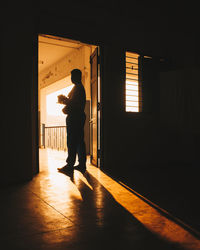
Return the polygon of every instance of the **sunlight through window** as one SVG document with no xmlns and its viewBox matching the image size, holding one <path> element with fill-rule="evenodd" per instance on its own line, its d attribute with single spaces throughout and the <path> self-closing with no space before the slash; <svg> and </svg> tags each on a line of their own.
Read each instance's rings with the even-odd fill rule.
<svg viewBox="0 0 200 250">
<path fill-rule="evenodd" d="M 139 112 L 139 93 L 138 74 L 138 59 L 139 55 L 134 53 L 126 52 L 126 112 Z"/>
<path fill-rule="evenodd" d="M 71 85 L 67 87 L 59 90 L 50 94 L 46 96 L 47 113 L 48 115 L 57 116 L 65 116 L 62 111 L 63 107 L 64 106 L 58 103 L 57 102 L 57 96 L 62 94 L 66 96 L 68 96 L 69 92 L 70 92 L 74 85 Z"/>
</svg>

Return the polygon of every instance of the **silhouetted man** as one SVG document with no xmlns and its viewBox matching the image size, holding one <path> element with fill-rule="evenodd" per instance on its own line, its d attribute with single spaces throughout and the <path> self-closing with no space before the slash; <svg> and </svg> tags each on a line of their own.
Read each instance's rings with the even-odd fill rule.
<svg viewBox="0 0 200 250">
<path fill-rule="evenodd" d="M 77 169 L 81 171 L 86 171 L 86 151 L 84 139 L 84 127 L 86 116 L 84 110 L 85 109 L 86 97 L 84 86 L 82 84 L 82 73 L 79 69 L 75 69 L 71 71 L 71 81 L 75 85 L 67 97 L 63 95 L 58 96 L 58 102 L 66 105 L 62 110 L 64 114 L 67 114 L 66 120 L 67 132 L 67 138 L 68 156 L 66 160 L 67 164 L 63 167 L 57 169 L 60 171 L 65 171 L 70 170 Z M 76 158 L 76 154 L 78 154 L 79 165 L 74 167 L 75 162 Z"/>
</svg>

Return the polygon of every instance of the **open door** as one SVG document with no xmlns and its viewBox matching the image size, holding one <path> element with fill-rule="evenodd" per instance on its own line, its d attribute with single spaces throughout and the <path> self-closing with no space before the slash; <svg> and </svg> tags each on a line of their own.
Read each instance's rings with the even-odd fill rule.
<svg viewBox="0 0 200 250">
<path fill-rule="evenodd" d="M 90 141 L 91 149 L 90 147 L 91 154 L 90 152 L 91 158 L 91 163 L 96 166 L 98 166 L 98 49 L 97 47 L 90 57 L 91 71 L 91 96 L 91 117 L 90 124 L 91 142 Z"/>
</svg>

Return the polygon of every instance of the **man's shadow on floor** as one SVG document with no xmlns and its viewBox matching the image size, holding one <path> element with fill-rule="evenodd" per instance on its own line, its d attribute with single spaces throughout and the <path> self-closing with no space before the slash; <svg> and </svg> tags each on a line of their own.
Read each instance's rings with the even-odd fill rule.
<svg viewBox="0 0 200 250">
<path fill-rule="evenodd" d="M 91 174 L 87 170 L 82 173 L 77 170 L 76 170 L 69 172 L 64 172 L 62 173 L 69 177 L 71 181 L 75 184 L 81 195 L 83 200 L 75 207 L 74 215 L 80 227 L 77 231 L 77 239 L 85 241 L 87 238 L 86 248 L 82 249 L 107 249 L 109 244 L 112 249 L 160 249 L 165 250 L 182 249 L 182 247 L 178 244 L 170 242 L 164 239 L 150 231 L 128 211 L 121 205 L 117 202 L 109 191 Z M 83 177 L 79 178 L 77 184 L 74 177 L 75 171 L 76 171 Z M 90 186 L 90 188 L 82 179 L 82 178 L 86 179 Z M 157 225 L 158 227 L 162 227 L 162 225 Z"/>
</svg>

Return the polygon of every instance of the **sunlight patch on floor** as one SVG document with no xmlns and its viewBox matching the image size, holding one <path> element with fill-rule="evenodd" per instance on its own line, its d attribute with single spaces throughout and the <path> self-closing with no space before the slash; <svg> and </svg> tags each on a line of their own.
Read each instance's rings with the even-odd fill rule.
<svg viewBox="0 0 200 250">
<path fill-rule="evenodd" d="M 101 171 L 100 169 L 93 166 L 87 161 L 87 171 L 98 181 L 95 187 L 96 197 L 95 201 L 97 209 L 103 207 L 102 198 L 103 195 L 101 185 L 111 194 L 113 198 L 139 221 L 150 231 L 159 237 L 168 241 L 179 244 L 184 249 L 200 249 L 200 241 L 191 234 L 189 232 L 173 221 L 160 214 L 159 211 L 154 208 L 114 180 Z M 62 213 L 73 214 L 73 209 L 77 208 L 76 200 L 82 202 L 83 202 L 83 197 L 81 196 L 80 187 L 84 183 L 91 191 L 93 188 L 87 180 L 86 176 L 78 171 L 74 171 L 73 180 L 58 172 L 57 168 L 65 164 L 66 152 L 62 152 L 50 150 L 43 150 L 40 160 L 41 160 L 41 172 L 35 179 L 39 178 L 39 188 L 41 197 L 46 198 L 47 202 L 53 206 L 58 205 L 58 208 L 62 210 Z M 48 173 L 42 177 L 43 173 Z"/>
<path fill-rule="evenodd" d="M 181 245 L 186 249 L 200 249 L 200 240 L 197 239 L 191 234 L 176 223 L 160 214 L 156 209 L 152 207 L 141 199 L 115 181 L 100 170 L 92 166 L 89 166 L 89 172 L 110 192 L 116 201 L 120 204 L 127 210 L 136 218 L 149 230 L 159 236 L 171 242 L 177 243 Z"/>
</svg>

